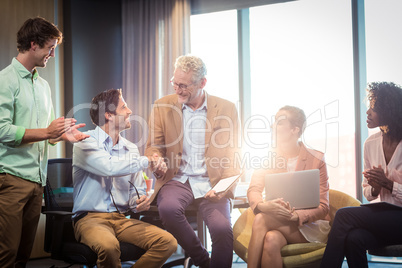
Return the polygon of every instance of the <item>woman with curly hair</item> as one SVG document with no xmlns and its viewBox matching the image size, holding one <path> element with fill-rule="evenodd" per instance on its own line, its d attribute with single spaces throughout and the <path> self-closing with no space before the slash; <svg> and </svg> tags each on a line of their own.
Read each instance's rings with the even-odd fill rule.
<svg viewBox="0 0 402 268">
<path fill-rule="evenodd" d="M 344 257 L 346 256 L 349 267 L 368 267 L 366 250 L 373 249 L 389 245 L 402 244 L 401 228 L 402 224 L 402 88 L 394 83 L 382 82 L 374 82 L 368 85 L 368 98 L 370 106 L 367 112 L 367 127 L 372 128 L 379 127 L 381 131 L 370 136 L 364 144 L 364 169 L 363 192 L 365 197 L 369 202 L 379 197 L 382 204 L 367 206 L 345 208 L 338 210 L 331 230 L 321 266 L 326 268 L 335 267 L 341 267 Z"/>
</svg>

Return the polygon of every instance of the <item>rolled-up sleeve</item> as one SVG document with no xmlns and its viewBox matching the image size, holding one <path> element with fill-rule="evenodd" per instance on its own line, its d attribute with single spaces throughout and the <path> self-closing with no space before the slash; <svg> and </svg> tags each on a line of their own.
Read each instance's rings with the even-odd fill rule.
<svg viewBox="0 0 402 268">
<path fill-rule="evenodd" d="M 5 84 L 3 79 L 0 79 L 0 94 L 1 98 L 0 107 L 0 142 L 9 146 L 19 146 L 25 133 L 25 127 L 13 125 L 14 105 L 14 95 L 10 89 L 11 88 Z"/>
</svg>

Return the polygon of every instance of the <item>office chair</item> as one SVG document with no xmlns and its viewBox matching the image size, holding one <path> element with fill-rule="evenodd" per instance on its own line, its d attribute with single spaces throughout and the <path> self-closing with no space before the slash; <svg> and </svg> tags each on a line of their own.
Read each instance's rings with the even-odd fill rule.
<svg viewBox="0 0 402 268">
<path fill-rule="evenodd" d="M 73 193 L 72 172 L 72 159 L 67 159 L 61 158 L 59 159 L 50 159 L 48 162 L 48 168 L 46 185 L 44 189 L 44 198 L 45 204 L 41 212 L 46 215 L 45 239 L 44 246 L 44 250 L 51 254 L 51 259 L 62 260 L 68 263 L 81 264 L 91 267 L 96 266 L 97 254 L 84 244 L 80 243 L 75 240 L 72 224 Z M 120 242 L 121 258 L 121 262 L 138 260 L 146 251 L 130 243 Z"/>
</svg>

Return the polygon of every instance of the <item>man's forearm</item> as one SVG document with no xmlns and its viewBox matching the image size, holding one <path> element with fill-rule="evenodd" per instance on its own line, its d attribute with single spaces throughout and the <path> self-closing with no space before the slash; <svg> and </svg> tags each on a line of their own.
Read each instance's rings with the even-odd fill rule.
<svg viewBox="0 0 402 268">
<path fill-rule="evenodd" d="M 50 134 L 48 132 L 47 128 L 42 128 L 40 129 L 26 129 L 25 132 L 24 136 L 23 136 L 21 144 L 24 144 L 37 142 L 49 139 L 50 138 Z"/>
</svg>

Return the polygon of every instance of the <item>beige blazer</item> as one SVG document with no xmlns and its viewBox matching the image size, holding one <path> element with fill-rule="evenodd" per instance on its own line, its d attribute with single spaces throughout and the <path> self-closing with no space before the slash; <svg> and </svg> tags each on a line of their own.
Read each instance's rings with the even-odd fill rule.
<svg viewBox="0 0 402 268">
<path fill-rule="evenodd" d="M 209 95 L 205 92 L 207 100 L 207 121 L 205 129 L 205 161 L 210 182 L 212 187 L 221 179 L 236 175 L 240 173 L 240 169 L 241 159 L 239 147 L 241 135 L 240 133 L 241 129 L 236 108 L 234 104 L 224 99 Z M 177 173 L 180 166 L 181 158 L 183 150 L 183 125 L 182 104 L 178 104 L 178 99 L 176 94 L 172 94 L 155 101 L 149 121 L 149 131 L 145 155 L 152 156 L 155 152 L 160 156 L 164 157 L 168 167 L 168 170 L 163 178 L 156 180 L 154 191 L 151 201 L 153 201 L 159 190 L 165 183 L 173 178 Z M 234 187 L 227 197 L 233 198 Z"/>
<path fill-rule="evenodd" d="M 324 154 L 318 151 L 306 148 L 302 142 L 301 145 L 301 150 L 300 150 L 296 167 L 296 171 L 315 169 L 319 169 L 320 173 L 320 203 L 318 207 L 314 209 L 297 210 L 297 214 L 299 215 L 299 225 L 300 225 L 316 221 L 322 219 L 330 220 L 328 213 L 329 211 L 329 185 L 326 164 L 324 158 Z M 265 175 L 272 173 L 286 172 L 286 169 L 260 169 L 253 173 L 247 195 L 250 207 L 254 210 L 259 202 L 263 201 L 262 193 L 265 187 Z"/>
</svg>

